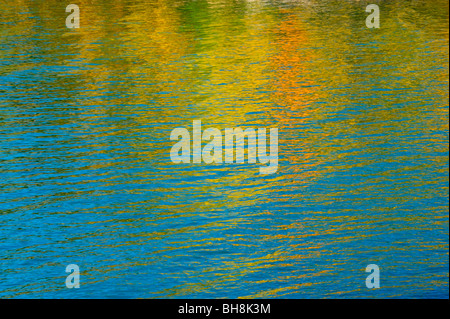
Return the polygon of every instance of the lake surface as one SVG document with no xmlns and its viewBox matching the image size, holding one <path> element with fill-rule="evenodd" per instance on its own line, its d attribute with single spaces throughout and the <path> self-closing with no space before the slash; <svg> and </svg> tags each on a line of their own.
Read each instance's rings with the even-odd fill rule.
<svg viewBox="0 0 450 319">
<path fill-rule="evenodd" d="M 72 1 L 80 6 L 80 29 L 67 29 L 65 6 L 71 2 L 17 0 L 0 2 L 0 298 L 449 298 L 449 178 L 449 88 L 449 22 L 448 1 L 371 1 L 380 5 L 380 29 L 368 29 L 365 24 L 368 1 L 326 1 L 162 0 Z M 178 126 L 192 130 L 193 120 L 201 120 L 204 128 L 279 128 L 279 167 L 275 174 L 259 175 L 260 164 L 174 164 L 170 159 L 170 132 Z M 80 289 L 66 289 L 66 265 L 75 264 L 81 269 Z M 380 267 L 380 289 L 367 289 L 365 268 L 372 263 Z"/>
</svg>

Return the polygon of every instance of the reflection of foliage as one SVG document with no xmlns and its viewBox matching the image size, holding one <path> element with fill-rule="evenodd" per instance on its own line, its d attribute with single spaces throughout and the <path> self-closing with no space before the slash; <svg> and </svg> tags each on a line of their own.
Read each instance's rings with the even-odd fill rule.
<svg viewBox="0 0 450 319">
<path fill-rule="evenodd" d="M 23 57 L 0 67 L 2 71 L 29 69 L 35 64 L 64 66 L 71 76 L 57 81 L 46 80 L 46 85 L 58 90 L 75 105 L 95 105 L 92 115 L 121 113 L 131 116 L 139 114 L 134 120 L 139 126 L 151 123 L 174 123 L 201 117 L 205 123 L 221 123 L 222 127 L 234 127 L 246 122 L 268 127 L 276 125 L 290 129 L 284 135 L 290 148 L 294 148 L 298 140 L 294 135 L 302 125 L 326 119 L 328 114 L 354 108 L 352 118 L 337 127 L 323 127 L 320 135 L 307 133 L 302 145 L 307 152 L 304 158 L 288 158 L 295 161 L 321 157 L 320 163 L 332 161 L 333 146 L 327 144 L 328 137 L 339 134 L 346 135 L 362 129 L 361 123 L 368 121 L 378 123 L 370 127 L 370 131 L 384 134 L 387 128 L 379 123 L 387 120 L 398 129 L 402 126 L 400 119 L 409 120 L 416 118 L 418 112 L 444 112 L 443 108 L 433 109 L 436 105 L 443 104 L 447 95 L 442 86 L 431 85 L 436 82 L 446 82 L 448 69 L 439 67 L 447 64 L 448 47 L 448 1 L 380 1 L 383 27 L 375 32 L 364 29 L 366 1 L 294 1 L 274 6 L 264 2 L 242 1 L 123 1 L 81 0 L 75 2 L 81 7 L 81 28 L 75 31 L 66 29 L 64 24 L 66 13 L 60 1 L 46 1 L 14 1 L 14 6 L 0 2 L 0 16 L 9 26 L 0 30 L 0 39 L 7 44 L 0 52 L 0 57 L 17 55 Z M 408 90 L 419 90 L 423 100 L 444 97 L 434 103 L 404 103 L 400 111 L 394 106 L 409 98 Z M 448 130 L 448 125 L 428 117 L 431 130 Z M 9 34 L 33 34 L 14 44 Z M 432 54 L 424 54 L 424 44 L 430 42 Z M 422 64 L 435 68 L 437 72 L 424 72 Z M 385 92 L 374 97 L 370 90 Z M 125 130 L 130 121 L 124 121 L 121 130 Z M 52 29 L 53 33 L 41 32 L 43 28 Z M 435 41 L 444 38 L 447 46 Z M 355 147 L 350 143 L 341 147 Z M 377 112 L 368 111 L 369 106 Z"/>
</svg>

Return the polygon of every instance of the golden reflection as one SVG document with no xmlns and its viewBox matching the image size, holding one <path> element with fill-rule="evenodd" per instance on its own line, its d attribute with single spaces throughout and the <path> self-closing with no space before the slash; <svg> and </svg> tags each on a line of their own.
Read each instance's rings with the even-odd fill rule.
<svg viewBox="0 0 450 319">
<path fill-rule="evenodd" d="M 386 17 L 380 30 L 365 30 L 363 1 L 348 1 L 331 8 L 317 0 L 273 3 L 265 1 L 128 1 L 78 0 L 82 10 L 81 29 L 66 29 L 64 5 L 57 1 L 0 1 L 0 17 L 6 26 L 0 30 L 0 52 L 2 88 L 2 127 L 13 132 L 1 135 L 12 155 L 0 164 L 2 172 L 15 173 L 5 212 L 39 219 L 27 235 L 38 243 L 8 247 L 20 266 L 33 261 L 33 272 L 51 264 L 38 259 L 48 253 L 59 262 L 64 253 L 80 253 L 93 266 L 85 272 L 88 283 L 108 283 L 137 267 L 166 286 L 145 286 L 145 296 L 204 296 L 217 288 L 232 287 L 227 293 L 249 298 L 266 298 L 301 295 L 305 290 L 317 295 L 353 295 L 360 290 L 341 286 L 334 291 L 321 292 L 321 285 L 344 266 L 348 254 L 359 250 L 399 262 L 398 254 L 415 259 L 426 251 L 427 259 L 414 261 L 416 268 L 434 264 L 439 271 L 419 284 L 428 287 L 443 286 L 448 278 L 441 270 L 444 260 L 436 256 L 448 247 L 448 241 L 426 236 L 448 232 L 448 208 L 443 200 L 448 198 L 448 33 L 448 11 L 434 9 L 449 1 L 425 1 L 404 7 L 402 0 L 385 3 Z M 280 166 L 278 174 L 260 179 L 257 165 L 195 165 L 177 166 L 169 161 L 169 132 L 177 126 L 189 127 L 194 119 L 201 119 L 207 127 L 280 127 Z M 39 289 L 39 283 L 25 283 L 19 288 L 0 288 L 1 296 L 21 296 Z M 65 226 L 63 239 L 54 234 L 56 224 Z M 16 148 L 15 140 L 25 131 L 22 151 Z M 20 123 L 20 117 L 32 117 L 30 128 Z M 47 291 L 62 291 L 61 284 L 49 285 Z M 26 268 L 11 264 L 9 274 Z M 237 293 L 244 285 L 251 286 L 252 292 Z"/>
</svg>

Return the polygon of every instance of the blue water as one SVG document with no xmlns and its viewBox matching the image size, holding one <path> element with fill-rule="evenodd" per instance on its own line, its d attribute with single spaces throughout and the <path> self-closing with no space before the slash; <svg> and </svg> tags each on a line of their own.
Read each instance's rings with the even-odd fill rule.
<svg viewBox="0 0 450 319">
<path fill-rule="evenodd" d="M 449 68 L 448 1 L 374 1 L 380 5 L 381 23 L 379 30 L 365 27 L 367 1 L 249 1 L 163 0 L 73 1 L 80 6 L 80 29 L 66 29 L 65 4 L 55 0 L 0 2 L 0 298 L 449 298 L 449 270 L 449 157 L 448 80 Z M 170 158 L 170 131 L 179 126 L 192 131 L 192 121 L 201 120 L 204 128 L 279 128 L 279 167 L 275 174 L 259 175 L 260 164 L 173 164 Z M 66 265 L 75 264 L 80 267 L 80 289 L 66 289 Z M 367 289 L 365 267 L 376 263 L 380 269 L 380 289 Z"/>
</svg>

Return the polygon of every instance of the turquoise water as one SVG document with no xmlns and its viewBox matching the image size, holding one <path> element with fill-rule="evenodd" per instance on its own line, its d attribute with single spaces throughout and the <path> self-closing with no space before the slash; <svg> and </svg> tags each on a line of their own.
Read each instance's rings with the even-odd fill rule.
<svg viewBox="0 0 450 319">
<path fill-rule="evenodd" d="M 0 3 L 0 298 L 449 298 L 448 207 L 449 192 L 448 57 L 448 1 L 372 1 L 380 6 L 380 29 L 369 29 L 365 25 L 367 1 L 327 1 L 161 0 L 73 1 L 80 6 L 80 29 L 66 29 L 66 4 L 55 0 L 43 1 L 19 0 Z M 201 119 L 203 127 L 279 128 L 279 167 L 275 174 L 259 175 L 260 164 L 173 164 L 170 159 L 170 131 L 179 126 L 192 131 L 192 121 Z M 66 289 L 66 265 L 78 264 L 81 273 L 79 289 Z M 380 269 L 380 289 L 367 289 L 365 267 L 376 263 Z"/>
</svg>

